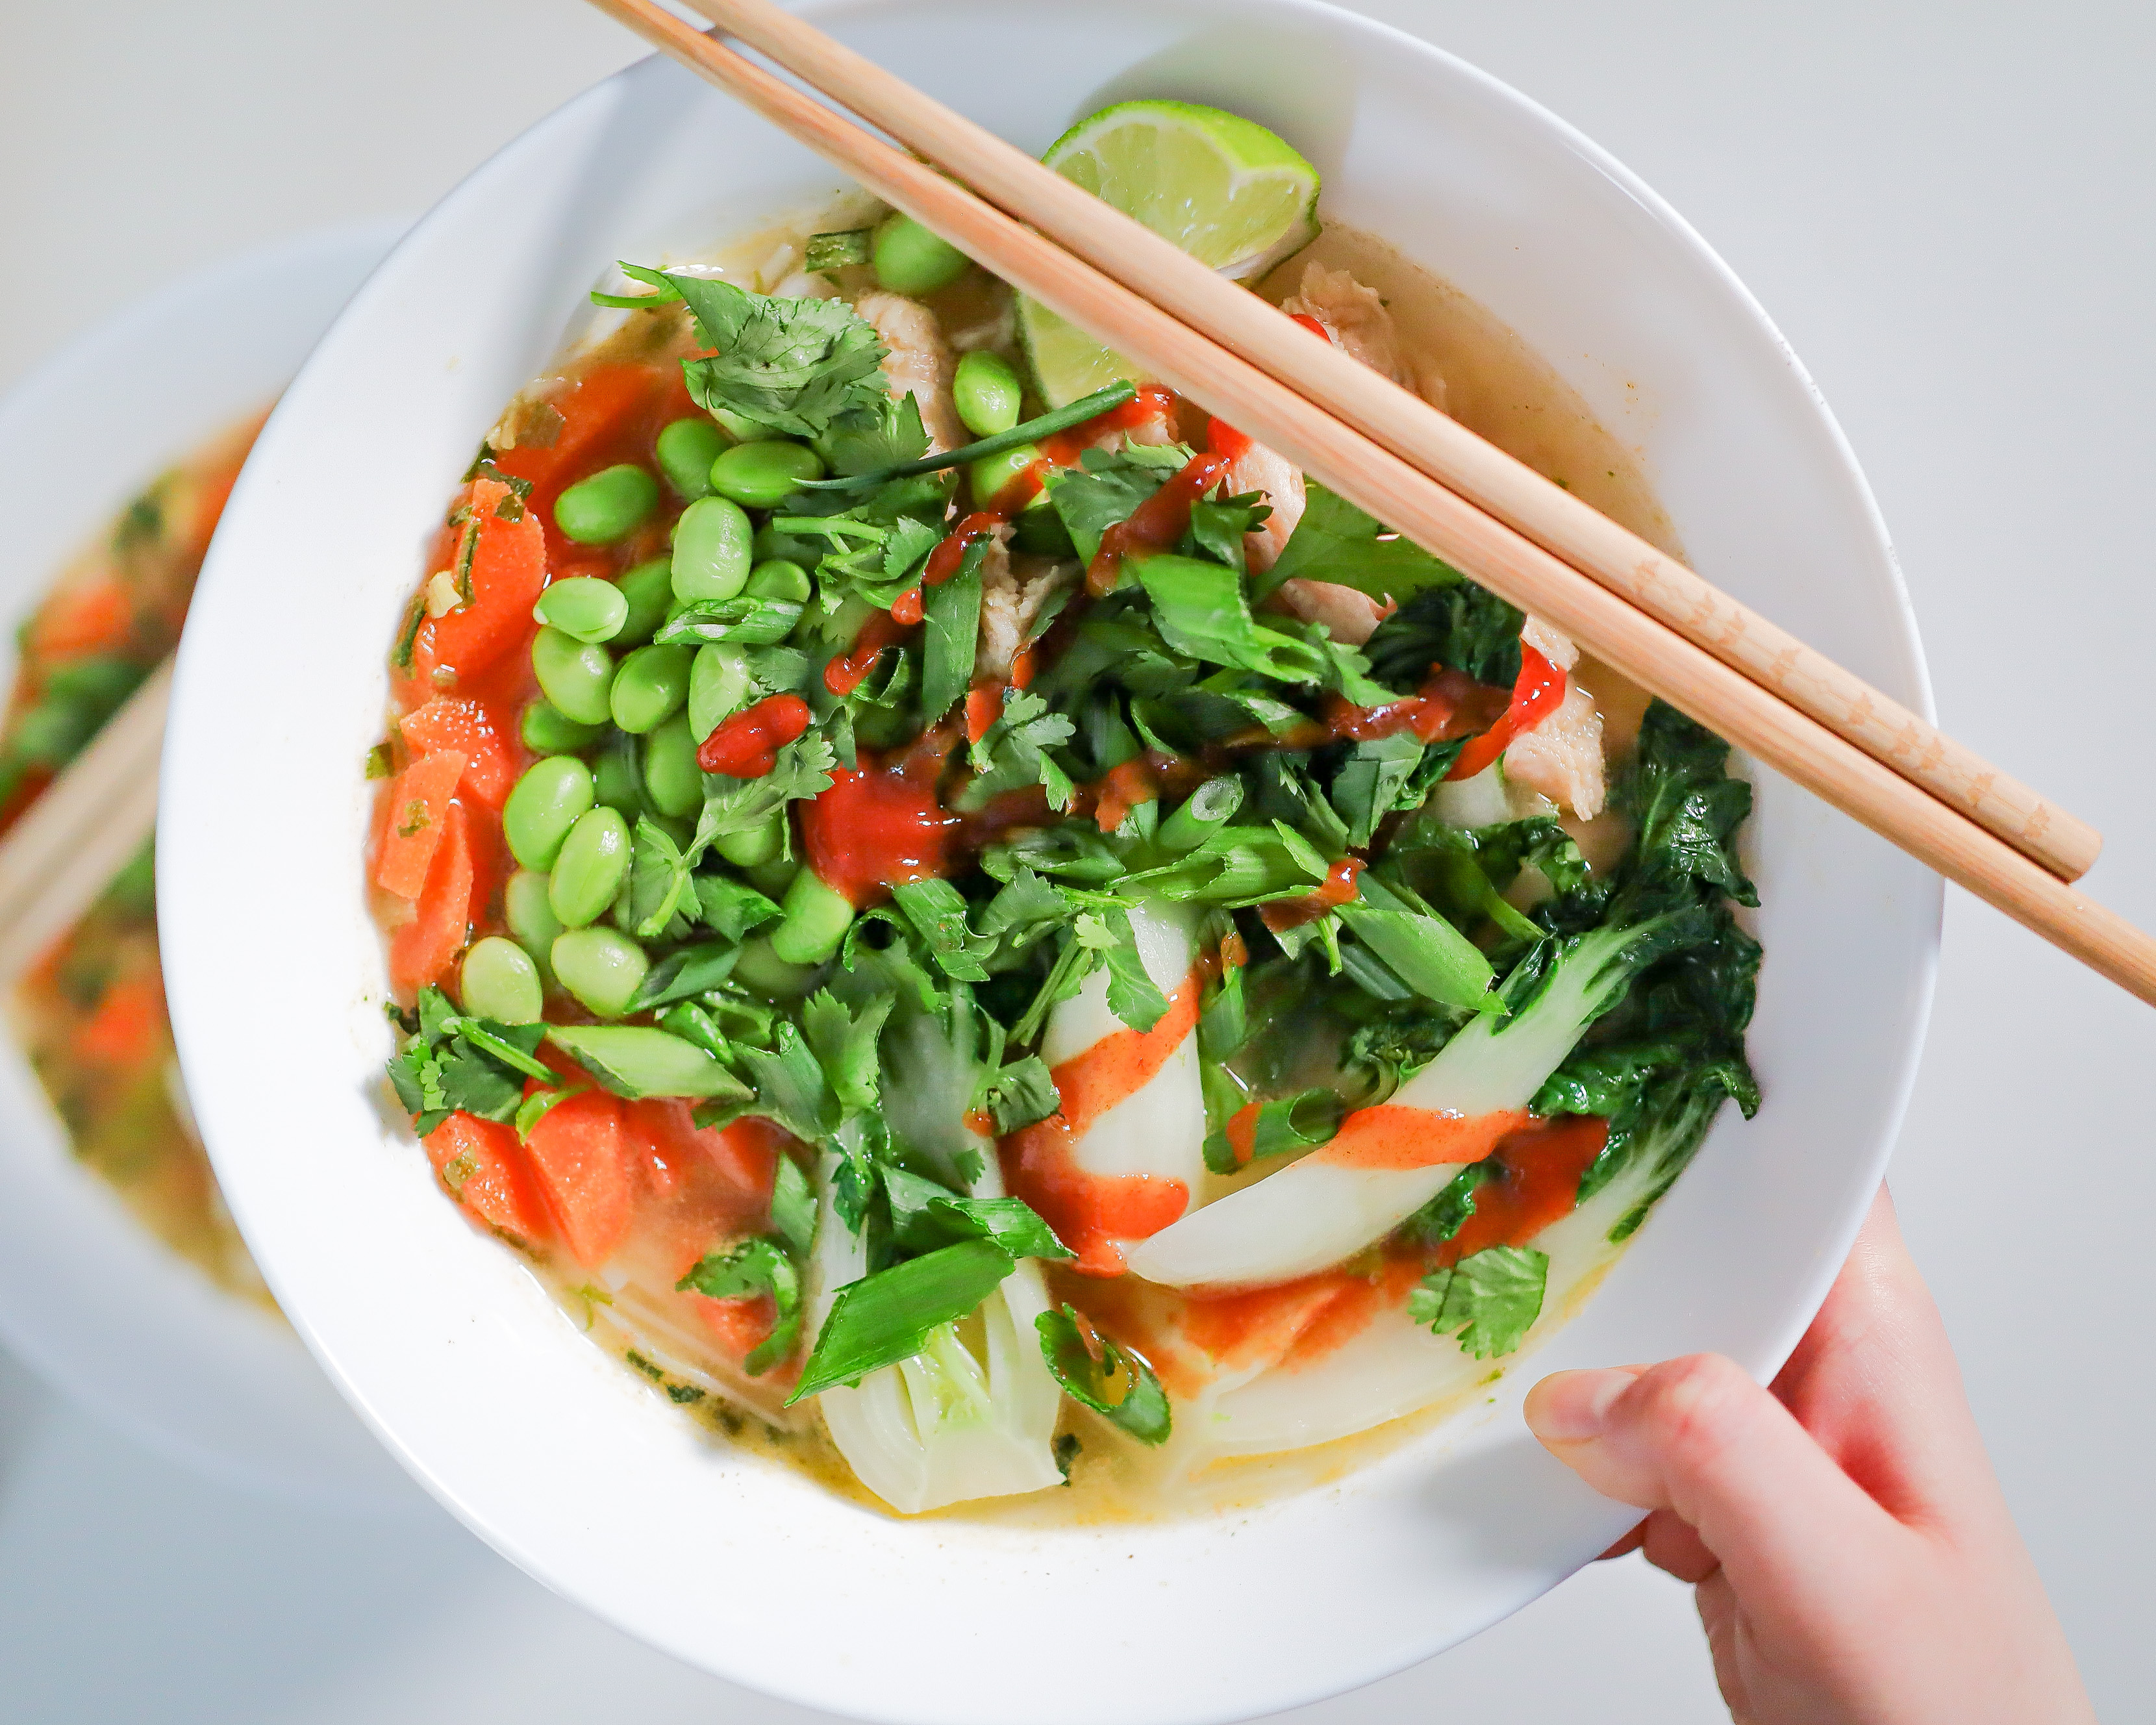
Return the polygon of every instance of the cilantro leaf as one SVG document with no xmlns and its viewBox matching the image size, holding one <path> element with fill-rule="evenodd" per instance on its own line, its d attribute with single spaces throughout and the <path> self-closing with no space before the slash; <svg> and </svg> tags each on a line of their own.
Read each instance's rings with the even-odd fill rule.
<svg viewBox="0 0 2156 1725">
<path fill-rule="evenodd" d="M 1530 1248 L 1495 1246 L 1471 1255 L 1425 1277 L 1409 1297 L 1408 1313 L 1413 1322 L 1427 1325 L 1439 1336 L 1457 1334 L 1463 1349 L 1476 1358 L 1489 1358 L 1516 1351 L 1542 1312 L 1549 1260 L 1547 1254 Z"/>
<path fill-rule="evenodd" d="M 900 884 L 892 888 L 893 898 L 945 975 L 961 981 L 985 981 L 988 974 L 983 960 L 995 950 L 995 939 L 973 934 L 969 925 L 969 906 L 962 895 L 948 880 L 934 877 Z"/>
<path fill-rule="evenodd" d="M 1081 559 L 1089 563 L 1098 552 L 1101 537 L 1108 527 L 1125 521 L 1191 457 L 1188 449 L 1171 444 L 1156 451 L 1142 446 L 1114 454 L 1092 449 L 1082 453 L 1079 467 L 1059 470 L 1047 476 L 1049 500 L 1068 531 Z"/>
<path fill-rule="evenodd" d="M 1316 481 L 1306 483 L 1305 511 L 1278 559 L 1261 579 L 1260 598 L 1292 578 L 1349 586 L 1378 598 L 1404 601 L 1421 590 L 1457 583 L 1464 578 L 1458 571 L 1411 542 L 1389 533 L 1374 518 Z"/>
<path fill-rule="evenodd" d="M 736 942 L 747 939 L 752 932 L 783 914 L 777 903 L 745 882 L 726 875 L 705 875 L 693 880 L 702 921 L 725 940 Z"/>
<path fill-rule="evenodd" d="M 985 536 L 970 543 L 958 569 L 944 582 L 925 589 L 921 696 L 922 714 L 932 725 L 965 696 L 973 680 L 983 594 L 983 567 L 994 542 Z"/>
<path fill-rule="evenodd" d="M 986 1100 L 999 1137 L 1049 1117 L 1060 1106 L 1061 1098 L 1047 1065 L 1036 1055 L 1028 1055 L 998 1069 L 986 1087 Z"/>
<path fill-rule="evenodd" d="M 1240 668 L 1290 683 L 1322 684 L 1332 661 L 1325 652 L 1293 634 L 1256 624 L 1251 614 L 1242 578 L 1235 568 L 1215 562 L 1172 554 L 1132 559 L 1132 566 L 1152 603 L 1153 619 L 1170 649 L 1207 663 Z"/>
<path fill-rule="evenodd" d="M 684 907 L 696 905 L 690 869 L 670 834 L 647 818 L 639 818 L 634 834 L 629 891 L 629 916 L 638 939 L 676 938 L 689 931 Z"/>
<path fill-rule="evenodd" d="M 889 394 L 879 367 L 888 352 L 872 326 L 840 301 L 816 299 L 776 299 L 708 278 L 669 274 L 665 278 L 685 300 L 713 357 L 683 362 L 684 377 L 692 399 L 708 411 L 729 411 L 783 434 L 810 439 L 820 436 L 851 408 L 876 409 Z"/>
<path fill-rule="evenodd" d="M 730 942 L 709 942 L 680 947 L 656 961 L 646 973 L 624 1014 L 629 1014 L 659 1009 L 717 988 L 731 974 L 739 954 L 738 946 Z"/>
<path fill-rule="evenodd" d="M 768 1292 L 773 1301 L 777 1322 L 768 1337 L 748 1354 L 743 1364 L 750 1375 L 758 1375 L 791 1356 L 798 1337 L 802 1318 L 802 1285 L 799 1267 L 783 1243 L 758 1236 L 723 1251 L 707 1255 L 676 1284 L 677 1291 L 697 1292 L 720 1300 Z"/>
<path fill-rule="evenodd" d="M 976 775 L 959 797 L 959 807 L 969 810 L 982 809 L 996 795 L 1038 784 L 1046 788 L 1051 805 L 1067 810 L 1076 793 L 1069 777 L 1047 752 L 1070 741 L 1076 728 L 1070 716 L 1050 711 L 1045 697 L 1029 691 L 1013 691 L 1007 693 L 1001 715 L 970 750 L 969 759 Z"/>
<path fill-rule="evenodd" d="M 788 801 L 816 796 L 832 785 L 831 770 L 837 762 L 836 750 L 822 727 L 809 732 L 778 751 L 773 770 L 761 778 L 744 780 L 721 775 L 705 775 L 705 799 L 696 834 L 685 859 L 692 868 L 715 839 L 724 835 L 756 829 L 783 809 Z"/>
</svg>

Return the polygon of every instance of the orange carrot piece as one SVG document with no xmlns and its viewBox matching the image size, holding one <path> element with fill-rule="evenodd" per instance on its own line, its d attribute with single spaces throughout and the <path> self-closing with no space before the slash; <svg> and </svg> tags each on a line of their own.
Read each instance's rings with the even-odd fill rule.
<svg viewBox="0 0 2156 1725">
<path fill-rule="evenodd" d="M 531 1246 L 544 1245 L 552 1232 L 545 1199 L 512 1127 L 459 1111 L 452 1115 L 424 1141 L 429 1158 L 446 1189 L 482 1222 Z"/>
<path fill-rule="evenodd" d="M 417 758 L 395 780 L 375 868 L 375 881 L 386 891 L 408 899 L 418 899 L 428 881 L 431 866 L 446 828 L 447 811 L 467 762 L 464 752 L 449 748 Z"/>
<path fill-rule="evenodd" d="M 77 1051 L 86 1060 L 121 1068 L 137 1065 L 154 1050 L 166 1009 L 162 988 L 155 974 L 121 978 L 109 988 L 94 1014 L 77 1029 L 74 1038 Z"/>
<path fill-rule="evenodd" d="M 400 720 L 398 728 L 404 740 L 418 756 L 424 756 L 449 750 L 461 751 L 467 757 L 459 788 L 490 808 L 499 809 L 517 777 L 516 758 L 486 704 L 466 696 L 443 696 L 425 704 Z"/>
<path fill-rule="evenodd" d="M 718 1299 L 692 1292 L 685 1295 L 721 1349 L 738 1363 L 767 1337 L 775 1326 L 776 1307 L 769 1295 L 761 1294 Z"/>
<path fill-rule="evenodd" d="M 499 480 L 480 479 L 472 481 L 464 503 L 469 515 L 452 541 L 447 568 L 461 586 L 468 575 L 470 598 L 458 608 L 420 624 L 413 661 L 423 684 L 437 689 L 479 673 L 528 639 L 535 626 L 530 612 L 545 583 L 547 557 L 544 531 L 535 509 Z"/>
<path fill-rule="evenodd" d="M 32 624 L 26 657 L 33 660 L 116 649 L 126 646 L 133 634 L 134 608 L 126 591 L 115 580 L 102 579 L 54 593 L 37 614 Z"/>
<path fill-rule="evenodd" d="M 590 1089 L 550 1108 L 531 1130 L 526 1146 L 572 1255 L 584 1268 L 597 1268 L 612 1255 L 629 1228 L 636 1195 L 636 1174 L 624 1127 L 622 1101 L 605 1092 Z"/>
<path fill-rule="evenodd" d="M 471 922 L 478 875 L 473 824 L 460 803 L 448 803 L 437 847 L 413 921 L 397 930 L 391 941 L 390 970 L 393 988 L 401 998 L 410 999 L 424 986 L 443 981 L 466 942 Z"/>
</svg>

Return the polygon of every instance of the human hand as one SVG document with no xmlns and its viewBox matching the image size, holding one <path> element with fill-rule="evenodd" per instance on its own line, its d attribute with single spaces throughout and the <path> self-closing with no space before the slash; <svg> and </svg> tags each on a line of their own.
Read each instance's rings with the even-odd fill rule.
<svg viewBox="0 0 2156 1725">
<path fill-rule="evenodd" d="M 1656 1365 L 1557 1373 L 1529 1392 L 1524 1414 L 1539 1440 L 1601 1493 L 1652 1512 L 1608 1557 L 1643 1548 L 1650 1562 L 1692 1584 L 1722 1695 L 1738 1725 L 2093 1725 L 2094 1716 L 2066 1640 L 1990 1471 L 1941 1321 L 1901 1237 L 1883 1188 L 1825 1305 L 1768 1393 L 1724 1357 L 1700 1354 Z"/>
</svg>

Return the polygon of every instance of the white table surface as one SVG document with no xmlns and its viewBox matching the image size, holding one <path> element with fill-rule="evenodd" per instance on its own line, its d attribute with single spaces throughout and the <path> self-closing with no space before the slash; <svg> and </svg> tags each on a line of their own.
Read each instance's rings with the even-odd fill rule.
<svg viewBox="0 0 2156 1725">
<path fill-rule="evenodd" d="M 1717 0 L 1373 0 L 1360 8 L 1431 38 L 1549 104 L 1640 172 L 1722 250 L 1806 360 L 1865 463 L 1900 547 L 1948 727 L 2107 829 L 2091 889 L 2144 925 L 2156 923 L 2147 661 L 2156 596 L 2142 501 L 2156 466 L 2156 224 L 2148 172 L 2156 157 L 2156 30 L 2147 7 L 2097 0 L 1829 0 L 1775 8 Z M 556 1600 L 429 1507 L 408 1525 L 304 1513 L 209 1486 L 107 1434 L 0 1357 L 0 1716 L 10 1721 L 352 1722 L 810 1721 L 814 1716 L 685 1670 Z M 634 55 L 634 43 L 572 0 L 204 0 L 163 7 L 0 2 L 0 388 L 73 331 L 182 270 L 288 232 L 348 218 L 417 212 L 531 121 Z M 1938 1016 L 1892 1178 L 1916 1250 L 1943 1306 L 2005 1486 L 2107 1719 L 2156 1718 L 2142 1552 L 2156 1538 L 2156 1503 L 2142 1459 L 2156 1415 L 2145 1337 L 2156 1276 L 2144 1226 L 2156 1190 L 2142 1085 L 2156 1068 L 2156 1019 L 1973 901 L 1950 891 Z M 1309 1725 L 1436 1717 L 1681 1725 L 1723 1718 L 1685 1592 L 1633 1560 L 1591 1569 L 1503 1625 L 1418 1671 L 1289 1717 Z"/>
</svg>

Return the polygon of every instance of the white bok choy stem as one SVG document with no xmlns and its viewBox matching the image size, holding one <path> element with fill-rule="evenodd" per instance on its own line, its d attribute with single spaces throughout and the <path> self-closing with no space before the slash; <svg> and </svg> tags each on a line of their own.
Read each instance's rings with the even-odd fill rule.
<svg viewBox="0 0 2156 1725">
<path fill-rule="evenodd" d="M 1096 1118 L 1070 1147 L 1070 1158 L 1079 1171 L 1096 1176 L 1139 1175 L 1181 1182 L 1194 1195 L 1205 1175 L 1203 1148 L 1206 1124 L 1194 1025 L 1158 1070 L 1132 1093 Z M 1181 905 L 1142 901 L 1127 912 L 1141 963 L 1163 996 L 1172 998 L 1190 983 L 1194 958 L 1195 914 Z M 1128 1029 L 1108 1004 L 1110 975 L 1104 966 L 1088 974 L 1076 993 L 1052 1009 L 1043 1036 L 1040 1055 L 1051 1070 L 1081 1055 L 1103 1040 Z"/>
<path fill-rule="evenodd" d="M 827 1389 L 818 1399 L 832 1439 L 864 1485 L 901 1513 L 917 1513 L 961 1501 L 1028 1492 L 1059 1483 L 1061 1476 L 1051 1450 L 1062 1394 L 1043 1358 L 1034 1322 L 1050 1306 L 1038 1264 L 1023 1259 L 966 1323 L 937 1327 L 920 1354 L 867 1375 L 858 1386 Z M 869 1271 L 865 1242 L 836 1214 L 832 1194 L 839 1157 L 828 1150 L 819 1158 L 817 1234 L 808 1272 L 809 1334 L 819 1333 L 839 1290 Z M 1004 1196 L 993 1142 L 978 1139 L 982 1172 L 968 1195 L 988 1199 Z"/>
<path fill-rule="evenodd" d="M 1328 1164 L 1322 1150 L 1170 1225 L 1128 1254 L 1129 1269 L 1147 1281 L 1173 1286 L 1259 1285 L 1291 1280 L 1335 1265 L 1381 1238 L 1435 1196 L 1459 1170 L 1449 1161 L 1415 1168 L 1358 1168 Z M 1616 1001 L 1637 967 L 1631 958 L 1660 953 L 1659 918 L 1624 927 L 1596 929 L 1564 949 L 1526 1007 L 1507 1018 L 1478 1017 L 1443 1047 L 1433 1061 L 1391 1098 L 1391 1105 L 1463 1118 L 1525 1107 L 1593 1021 Z"/>
</svg>

